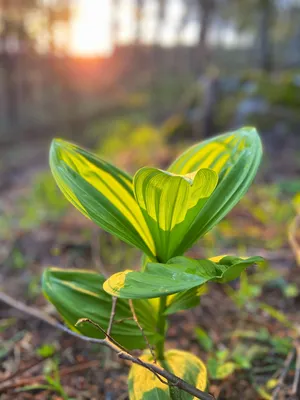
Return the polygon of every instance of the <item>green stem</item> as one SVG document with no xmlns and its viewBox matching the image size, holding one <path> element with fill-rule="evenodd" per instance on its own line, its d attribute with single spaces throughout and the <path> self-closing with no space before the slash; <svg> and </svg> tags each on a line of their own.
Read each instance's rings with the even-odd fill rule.
<svg viewBox="0 0 300 400">
<path fill-rule="evenodd" d="M 165 341 L 166 321 L 166 316 L 165 318 L 164 313 L 166 306 L 167 296 L 164 296 L 160 298 L 159 309 L 157 327 L 157 333 L 161 335 L 162 339 L 157 343 L 156 348 L 156 356 L 158 360 L 164 360 L 164 347 Z"/>
</svg>

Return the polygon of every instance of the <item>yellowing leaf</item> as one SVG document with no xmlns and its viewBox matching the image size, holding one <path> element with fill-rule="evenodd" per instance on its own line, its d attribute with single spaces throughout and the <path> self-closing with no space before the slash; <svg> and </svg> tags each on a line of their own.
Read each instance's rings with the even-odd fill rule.
<svg viewBox="0 0 300 400">
<path fill-rule="evenodd" d="M 221 380 L 225 379 L 233 373 L 237 368 L 238 367 L 237 364 L 236 364 L 232 362 L 225 362 L 225 363 L 217 365 L 214 375 L 213 373 L 211 376 L 214 379 Z"/>
<path fill-rule="evenodd" d="M 53 140 L 50 152 L 50 164 L 53 175 L 58 185 L 63 193 L 72 204 L 87 217 L 93 221 L 105 230 L 115 235 L 126 242 L 131 244 L 141 249 L 151 258 L 155 258 L 155 248 L 154 243 L 142 213 L 134 198 L 132 180 L 127 174 L 83 149 L 65 141 L 61 140 Z"/>
<path fill-rule="evenodd" d="M 170 350 L 165 353 L 165 359 L 164 366 L 171 372 L 196 387 L 200 390 L 205 391 L 207 384 L 207 372 L 204 363 L 197 357 L 190 353 L 178 350 Z M 171 399 L 168 385 L 162 383 L 153 373 L 138 365 L 134 364 L 131 368 L 129 376 L 129 394 L 130 400 L 151 400 L 155 399 L 160 400 L 167 400 Z M 180 391 L 181 397 L 182 400 L 192 400 L 197 398 L 185 392 Z M 141 358 L 144 362 L 153 363 L 153 358 L 149 353 L 145 353 Z"/>
<path fill-rule="evenodd" d="M 226 257 L 228 255 L 219 255 L 221 256 L 216 256 L 209 258 L 209 260 L 215 262 L 215 263 L 219 262 L 222 258 Z"/>
<path fill-rule="evenodd" d="M 157 259 L 161 262 L 165 262 L 177 254 L 177 249 L 189 228 L 200 211 L 217 185 L 218 177 L 215 171 L 208 169 L 200 169 L 194 173 L 183 176 L 175 175 L 168 172 L 152 168 L 143 168 L 136 173 L 134 180 L 134 189 L 137 202 L 141 208 L 150 230 L 155 243 L 156 243 Z"/>
<path fill-rule="evenodd" d="M 266 384 L 266 388 L 269 390 L 271 390 L 275 388 L 279 383 L 279 380 L 277 379 L 272 378 L 274 379 L 269 379 Z"/>
</svg>

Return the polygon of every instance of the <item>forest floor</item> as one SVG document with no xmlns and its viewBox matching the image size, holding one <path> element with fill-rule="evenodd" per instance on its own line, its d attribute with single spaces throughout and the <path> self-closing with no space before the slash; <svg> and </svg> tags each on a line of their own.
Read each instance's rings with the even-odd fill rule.
<svg viewBox="0 0 300 400">
<path fill-rule="evenodd" d="M 209 390 L 218 400 L 244 400 L 275 399 L 273 390 L 283 377 L 285 361 L 298 349 L 298 332 L 300 325 L 300 274 L 288 241 L 288 227 L 295 214 L 291 202 L 293 195 L 300 190 L 297 180 L 300 170 L 297 148 L 292 137 L 290 142 L 284 144 L 285 150 L 272 159 L 277 149 L 268 150 L 268 156 L 259 179 L 241 203 L 233 210 L 225 221 L 189 252 L 194 256 L 207 256 L 230 253 L 242 255 L 260 255 L 268 259 L 268 268 L 251 270 L 248 277 L 232 286 L 210 285 L 208 291 L 201 299 L 201 304 L 192 311 L 186 311 L 171 317 L 166 346 L 191 351 L 208 363 L 210 375 Z M 53 328 L 39 320 L 24 314 L 0 301 L 0 398 L 4 400 L 13 399 L 83 399 L 127 400 L 127 376 L 129 365 L 105 348 L 79 340 Z M 94 244 L 95 227 L 69 207 L 59 219 L 46 220 L 31 228 L 21 229 L 14 219 L 11 227 L 6 225 L 6 232 L 2 233 L 0 251 L 0 289 L 7 294 L 48 314 L 56 315 L 52 306 L 46 301 L 41 292 L 40 279 L 43 269 L 50 265 L 80 268 L 98 268 L 97 256 L 102 257 L 101 250 L 106 254 L 104 264 L 109 273 L 115 272 L 122 264 L 122 255 L 128 249 L 118 242 L 112 243 L 107 235 L 103 233 L 98 237 L 101 242 L 100 251 Z M 28 190 L 34 172 L 46 166 L 41 159 L 33 169 L 31 161 L 15 179 L 12 186 L 1 188 L 1 204 L 4 210 L 9 210 L 10 214 L 23 212 L 18 201 Z M 294 361 L 278 394 L 277 399 L 297 400 L 292 388 L 295 372 Z M 112 247 L 119 258 L 110 259 L 104 246 Z M 55 377 L 55 385 L 50 385 L 49 376 Z M 136 253 L 132 253 L 130 259 L 136 262 Z"/>
</svg>

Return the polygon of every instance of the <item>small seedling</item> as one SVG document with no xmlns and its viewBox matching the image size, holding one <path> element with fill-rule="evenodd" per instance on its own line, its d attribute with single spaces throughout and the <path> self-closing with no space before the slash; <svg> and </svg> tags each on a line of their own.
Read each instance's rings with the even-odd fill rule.
<svg viewBox="0 0 300 400">
<path fill-rule="evenodd" d="M 219 222 L 237 203 L 246 192 L 255 176 L 262 157 L 261 141 L 255 129 L 244 128 L 197 144 L 186 151 L 165 171 L 152 167 L 141 168 L 133 178 L 124 172 L 82 148 L 62 140 L 53 140 L 50 152 L 50 166 L 56 182 L 68 200 L 86 216 L 108 232 L 142 251 L 144 255 L 140 270 L 126 270 L 117 273 L 108 278 L 89 270 L 75 270 L 48 268 L 43 275 L 43 289 L 46 296 L 55 306 L 68 325 L 81 334 L 94 338 L 104 338 L 119 349 L 121 356 L 133 349 L 146 350 L 139 360 L 164 368 L 203 392 L 207 387 L 207 373 L 204 363 L 192 354 L 179 350 L 165 350 L 165 340 L 167 332 L 167 315 L 196 306 L 204 285 L 211 281 L 221 283 L 235 280 L 248 266 L 262 261 L 261 257 L 241 258 L 230 256 L 221 256 L 208 259 L 192 259 L 184 256 L 185 252 Z M 156 398 L 160 399 L 179 398 L 190 399 L 195 398 L 190 391 L 183 394 L 179 381 L 163 381 L 142 365 L 133 364 L 129 376 L 129 395 L 131 400 Z"/>
</svg>

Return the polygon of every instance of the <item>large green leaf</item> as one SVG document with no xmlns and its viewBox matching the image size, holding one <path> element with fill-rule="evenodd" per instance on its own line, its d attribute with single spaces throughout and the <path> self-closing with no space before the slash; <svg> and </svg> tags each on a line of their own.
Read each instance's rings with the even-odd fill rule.
<svg viewBox="0 0 300 400">
<path fill-rule="evenodd" d="M 66 323 L 74 330 L 88 337 L 104 338 L 100 331 L 90 324 L 83 324 L 75 328 L 76 322 L 82 318 L 88 318 L 100 325 L 105 330 L 107 329 L 110 317 L 112 304 L 112 297 L 104 291 L 102 287 L 105 279 L 101 274 L 87 270 L 77 270 L 53 268 L 49 268 L 44 271 L 42 283 L 44 294 L 55 307 Z M 120 343 L 128 349 L 143 349 L 147 347 L 141 332 L 134 321 L 127 318 L 133 317 L 127 300 L 119 299 L 117 303 L 115 321 L 126 319 L 121 323 L 117 323 L 113 325 L 112 336 Z M 155 343 L 158 338 L 155 330 L 156 324 L 156 314 L 153 310 L 151 304 L 146 300 L 137 300 L 133 302 L 138 320 L 144 330 L 145 334 L 151 343 Z"/>
<path fill-rule="evenodd" d="M 215 269 L 210 272 L 208 267 L 198 273 L 188 271 L 189 267 L 185 268 L 183 264 L 167 264 L 149 263 L 144 272 L 134 271 L 129 270 L 112 275 L 104 284 L 103 287 L 106 292 L 114 296 L 131 299 L 152 298 L 164 296 L 183 291 L 200 286 L 218 276 L 221 277 L 221 272 Z M 215 265 L 206 259 L 203 264 L 207 263 Z"/>
<path fill-rule="evenodd" d="M 154 243 L 142 213 L 134 198 L 132 178 L 120 170 L 85 150 L 79 147 L 65 141 L 56 139 L 52 143 L 50 151 L 50 164 L 53 175 L 58 185 L 63 193 L 71 203 L 85 215 L 105 230 L 115 235 L 126 242 L 139 248 L 151 258 L 155 259 L 155 248 Z"/>
<path fill-rule="evenodd" d="M 205 204 L 217 185 L 218 179 L 217 173 L 210 169 L 200 169 L 194 173 L 183 176 L 175 175 L 165 171 L 153 168 L 143 168 L 137 172 L 134 178 L 134 190 L 137 202 L 142 210 L 144 216 L 156 245 L 157 260 L 160 262 L 166 262 L 175 255 L 178 254 L 177 249 L 197 216 Z"/>
<path fill-rule="evenodd" d="M 171 259 L 167 264 L 149 263 L 143 272 L 129 270 L 115 274 L 106 281 L 103 286 L 105 291 L 114 296 L 131 299 L 154 298 L 185 291 L 201 286 L 209 281 L 222 282 L 227 282 L 237 278 L 243 270 L 255 263 L 260 263 L 264 260 L 260 257 L 252 257 L 247 259 L 243 259 L 227 256 L 222 258 L 217 262 L 204 259 L 196 260 L 181 256 Z"/>
<path fill-rule="evenodd" d="M 221 135 L 200 143 L 190 148 L 185 152 L 170 166 L 169 171 L 173 173 L 182 175 L 194 172 L 201 168 L 210 168 L 214 170 L 218 173 L 219 179 L 218 185 L 208 200 L 195 219 L 188 233 L 186 234 L 177 250 L 178 255 L 183 254 L 197 239 L 201 237 L 220 221 L 236 204 L 246 192 L 255 176 L 262 157 L 262 147 L 260 139 L 255 129 L 246 127 L 233 132 Z"/>
<path fill-rule="evenodd" d="M 178 350 L 170 350 L 165 353 L 165 361 L 163 366 L 175 375 L 186 381 L 200 390 L 205 391 L 207 384 L 207 371 L 203 362 L 193 354 Z M 164 384 L 150 371 L 134 363 L 130 370 L 128 381 L 129 391 L 129 396 L 130 400 L 169 400 L 171 397 L 170 389 L 168 385 Z M 196 398 L 186 392 L 180 391 L 180 399 L 185 400 L 194 400 Z M 153 363 L 153 358 L 147 351 L 141 358 L 144 362 Z"/>
</svg>

